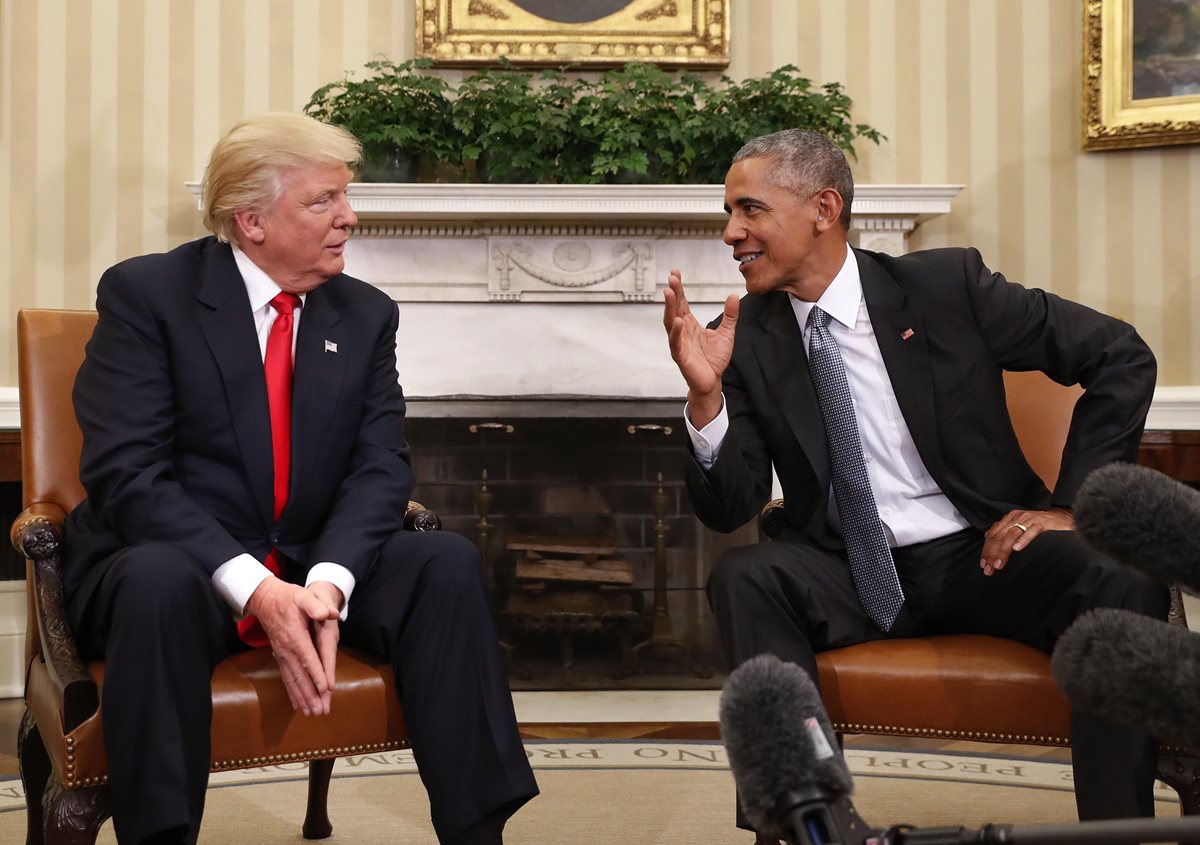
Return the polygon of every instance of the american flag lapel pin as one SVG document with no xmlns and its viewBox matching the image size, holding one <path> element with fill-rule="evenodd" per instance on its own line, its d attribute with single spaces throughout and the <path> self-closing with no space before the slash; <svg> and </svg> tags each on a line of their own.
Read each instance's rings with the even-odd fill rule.
<svg viewBox="0 0 1200 845">
<path fill-rule="evenodd" d="M 337 343 L 331 341 L 327 339 L 324 342 L 324 351 L 331 353 L 337 353 L 338 349 Z"/>
<path fill-rule="evenodd" d="M 907 328 L 902 332 L 901 337 L 902 340 L 907 340 L 914 336 L 915 332 L 912 328 Z"/>
</svg>

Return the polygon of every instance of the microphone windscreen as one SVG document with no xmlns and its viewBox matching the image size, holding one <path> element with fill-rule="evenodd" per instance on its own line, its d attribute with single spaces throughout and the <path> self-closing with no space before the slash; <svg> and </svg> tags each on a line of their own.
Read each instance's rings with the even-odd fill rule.
<svg viewBox="0 0 1200 845">
<path fill-rule="evenodd" d="M 814 683 L 800 667 L 765 654 L 744 662 L 731 673 L 720 698 L 720 724 L 722 737 L 739 792 L 739 800 L 748 821 L 759 831 L 773 831 L 778 821 L 779 803 L 789 796 L 823 792 L 831 801 L 850 794 L 854 786 Z"/>
<path fill-rule="evenodd" d="M 1091 473 L 1080 489 L 1074 505 L 1075 527 L 1086 541 L 1100 551 L 1125 564 L 1137 568 L 1159 582 L 1179 585 L 1192 593 L 1200 592 L 1200 493 L 1154 470 L 1130 464 L 1110 464 Z"/>
<path fill-rule="evenodd" d="M 1075 708 L 1121 723 L 1140 728 L 1166 742 L 1200 749 L 1200 637 L 1185 628 L 1125 610 L 1107 608 L 1093 610 L 1079 617 L 1057 641 L 1052 658 L 1053 674 Z"/>
</svg>

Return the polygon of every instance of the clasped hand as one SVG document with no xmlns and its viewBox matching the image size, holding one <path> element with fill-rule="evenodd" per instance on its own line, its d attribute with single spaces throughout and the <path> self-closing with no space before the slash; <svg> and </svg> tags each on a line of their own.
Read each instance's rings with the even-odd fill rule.
<svg viewBox="0 0 1200 845">
<path fill-rule="evenodd" d="M 306 588 L 272 576 L 265 579 L 254 592 L 247 604 L 246 611 L 255 615 L 268 638 L 293 708 L 308 716 L 328 714 L 335 680 L 340 608 L 343 598 L 340 590 L 329 582 L 318 581 Z"/>
<path fill-rule="evenodd" d="M 984 535 L 985 539 L 980 564 L 984 574 L 989 576 L 1004 568 L 1013 552 L 1018 552 L 1027 547 L 1031 541 L 1044 531 L 1074 530 L 1073 513 L 1066 508 L 1052 508 L 1045 511 L 1023 510 L 1012 510 L 993 525 Z"/>
</svg>

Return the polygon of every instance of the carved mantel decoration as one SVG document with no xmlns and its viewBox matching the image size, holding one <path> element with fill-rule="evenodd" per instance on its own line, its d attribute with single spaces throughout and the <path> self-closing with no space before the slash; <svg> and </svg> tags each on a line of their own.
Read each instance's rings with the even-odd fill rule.
<svg viewBox="0 0 1200 845">
<path fill-rule="evenodd" d="M 729 0 L 417 0 L 417 55 L 448 65 L 493 64 L 503 57 L 520 64 L 586 64 L 595 66 L 616 65 L 635 59 L 673 67 L 722 68 L 729 64 Z"/>
<path fill-rule="evenodd" d="M 719 303 L 743 285 L 736 263 L 721 238 L 725 222 L 723 185 L 505 185 L 402 183 L 353 183 L 350 188 L 351 204 L 361 219 L 347 250 L 348 271 L 389 292 L 397 302 L 661 302 L 667 272 L 675 266 L 684 271 L 690 301 Z M 858 185 L 855 190 L 851 237 L 859 247 L 895 254 L 907 252 L 909 234 L 924 221 L 947 212 L 961 185 Z M 188 183 L 198 198 L 199 185 Z"/>
</svg>

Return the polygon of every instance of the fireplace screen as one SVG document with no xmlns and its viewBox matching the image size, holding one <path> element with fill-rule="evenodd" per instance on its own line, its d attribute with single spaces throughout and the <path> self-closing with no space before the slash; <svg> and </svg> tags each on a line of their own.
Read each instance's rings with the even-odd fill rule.
<svg viewBox="0 0 1200 845">
<path fill-rule="evenodd" d="M 641 688 L 718 688 L 724 678 L 713 623 L 703 594 L 706 576 L 721 547 L 756 541 L 756 525 L 726 536 L 712 534 L 694 518 L 683 482 L 686 436 L 679 419 L 591 418 L 541 416 L 503 419 L 410 418 L 408 432 L 419 482 L 413 497 L 438 511 L 445 526 L 478 542 L 493 595 L 499 633 L 515 689 Z"/>
</svg>

